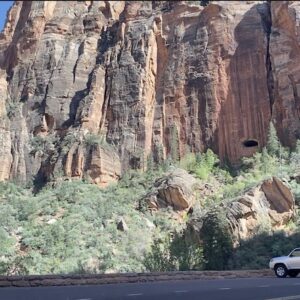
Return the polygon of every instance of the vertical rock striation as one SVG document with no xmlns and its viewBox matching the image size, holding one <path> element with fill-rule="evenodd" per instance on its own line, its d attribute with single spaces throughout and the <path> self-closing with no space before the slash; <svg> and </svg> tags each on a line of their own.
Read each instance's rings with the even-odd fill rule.
<svg viewBox="0 0 300 300">
<path fill-rule="evenodd" d="M 297 62 L 300 54 L 298 38 L 300 5 L 296 2 L 232 1 L 212 1 L 204 8 L 194 1 L 72 1 L 67 3 L 58 1 L 16 1 L 8 14 L 6 25 L 0 37 L 0 180 L 14 179 L 23 182 L 33 179 L 42 182 L 61 175 L 78 178 L 87 177 L 96 183 L 102 185 L 116 179 L 130 167 L 145 169 L 150 155 L 158 162 L 170 155 L 177 158 L 182 156 L 188 151 L 203 151 L 209 147 L 234 164 L 243 156 L 248 156 L 265 145 L 270 120 L 274 120 L 281 139 L 287 145 L 292 146 L 300 133 L 298 88 L 300 75 Z"/>
<path fill-rule="evenodd" d="M 296 139 L 300 139 L 300 50 L 300 36 L 299 38 L 300 28 L 299 24 L 300 16 L 300 3 L 297 1 L 276 1 L 271 4 L 272 22 L 272 29 L 270 37 L 270 51 L 271 61 L 274 79 L 274 92 L 273 117 L 276 122 L 276 128 L 283 142 L 287 145 L 293 145 Z"/>
</svg>

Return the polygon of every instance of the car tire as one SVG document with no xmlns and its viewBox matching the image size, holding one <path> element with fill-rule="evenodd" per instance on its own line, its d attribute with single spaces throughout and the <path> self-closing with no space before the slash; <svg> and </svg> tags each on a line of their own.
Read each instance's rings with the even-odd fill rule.
<svg viewBox="0 0 300 300">
<path fill-rule="evenodd" d="M 280 278 L 284 278 L 288 275 L 288 271 L 285 265 L 283 264 L 277 264 L 277 266 L 276 264 L 274 268 L 275 274 L 276 276 Z"/>
<path fill-rule="evenodd" d="M 299 272 L 295 270 L 292 270 L 288 272 L 288 275 L 293 278 L 296 277 L 298 277 L 296 276 L 300 273 Z"/>
</svg>

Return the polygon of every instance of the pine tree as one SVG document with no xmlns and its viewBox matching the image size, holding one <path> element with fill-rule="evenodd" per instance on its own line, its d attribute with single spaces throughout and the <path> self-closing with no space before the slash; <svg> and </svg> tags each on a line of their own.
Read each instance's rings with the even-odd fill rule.
<svg viewBox="0 0 300 300">
<path fill-rule="evenodd" d="M 270 124 L 267 141 L 267 145 L 266 147 L 270 155 L 275 155 L 279 157 L 280 155 L 281 145 L 275 128 L 273 123 L 271 121 Z"/>
</svg>

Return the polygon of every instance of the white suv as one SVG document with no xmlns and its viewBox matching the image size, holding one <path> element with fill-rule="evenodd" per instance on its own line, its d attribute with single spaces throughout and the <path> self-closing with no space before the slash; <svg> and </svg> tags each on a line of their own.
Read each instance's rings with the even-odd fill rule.
<svg viewBox="0 0 300 300">
<path fill-rule="evenodd" d="M 300 270 L 300 248 L 296 248 L 287 256 L 276 257 L 271 259 L 269 265 L 270 268 L 274 270 L 277 277 L 283 278 L 287 276 L 288 275 L 291 277 L 295 277 L 299 274 Z"/>
</svg>

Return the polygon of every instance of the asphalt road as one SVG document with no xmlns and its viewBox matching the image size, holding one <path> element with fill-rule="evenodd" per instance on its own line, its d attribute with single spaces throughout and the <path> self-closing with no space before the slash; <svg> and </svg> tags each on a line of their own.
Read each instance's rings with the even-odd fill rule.
<svg viewBox="0 0 300 300">
<path fill-rule="evenodd" d="M 105 299 L 116 300 L 124 299 L 127 300 L 141 300 L 145 299 L 160 300 L 176 300 L 181 299 L 196 300 L 268 300 L 289 300 L 300 299 L 300 278 L 287 278 L 283 279 L 273 278 L 253 278 L 249 279 L 233 279 L 211 280 L 178 281 L 168 282 L 139 283 L 123 284 L 111 284 L 107 285 L 51 287 L 17 288 L 0 288 L 0 300 L 101 300 Z"/>
</svg>

